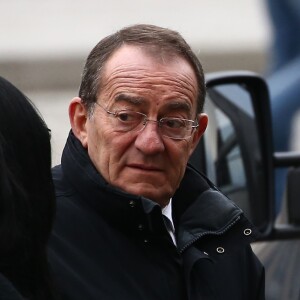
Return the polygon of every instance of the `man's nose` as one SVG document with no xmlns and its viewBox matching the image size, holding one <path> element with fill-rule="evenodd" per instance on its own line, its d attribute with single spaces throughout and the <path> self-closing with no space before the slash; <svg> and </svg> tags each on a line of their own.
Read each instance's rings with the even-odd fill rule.
<svg viewBox="0 0 300 300">
<path fill-rule="evenodd" d="M 163 141 L 163 140 L 160 134 L 158 124 L 157 122 L 148 121 L 145 125 L 145 127 L 139 132 L 135 141 L 135 146 L 141 151 L 146 154 L 151 155 L 164 151 L 165 147 Z"/>
</svg>

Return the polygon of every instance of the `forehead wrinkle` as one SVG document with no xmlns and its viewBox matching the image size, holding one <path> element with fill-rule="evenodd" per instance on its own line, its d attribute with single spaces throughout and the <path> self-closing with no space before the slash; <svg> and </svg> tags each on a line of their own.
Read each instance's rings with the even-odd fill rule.
<svg viewBox="0 0 300 300">
<path fill-rule="evenodd" d="M 147 67 L 143 68 L 139 66 L 133 65 L 122 65 L 116 67 L 110 71 L 110 74 L 105 74 L 104 82 L 102 87 L 110 89 L 109 95 L 113 94 L 117 89 L 122 89 L 125 91 L 130 92 L 130 89 L 138 90 L 143 89 L 153 90 L 153 88 L 158 87 L 167 88 L 170 86 L 177 87 L 179 95 L 181 93 L 187 97 L 192 101 L 191 97 L 196 99 L 197 95 L 197 91 L 198 87 L 195 80 L 190 75 L 178 72 L 174 72 L 170 74 L 170 71 L 162 71 L 150 70 Z M 191 95 L 187 94 L 191 93 Z"/>
<path fill-rule="evenodd" d="M 144 76 L 140 74 L 140 71 L 138 71 L 133 67 L 126 70 L 120 66 L 116 68 L 109 74 L 105 74 L 103 82 L 103 88 L 109 88 L 112 90 L 114 90 L 120 87 L 122 88 L 131 87 L 135 87 L 137 79 L 138 80 L 139 80 L 144 77 Z"/>
<path fill-rule="evenodd" d="M 192 94 L 196 95 L 196 90 L 192 83 L 191 84 L 190 78 L 186 77 L 187 78 L 180 78 L 179 80 L 171 78 L 165 78 L 160 80 L 158 84 L 154 84 L 157 86 L 165 86 L 163 85 L 170 86 L 175 86 L 179 88 L 182 92 L 185 90 L 192 93 Z"/>
<path fill-rule="evenodd" d="M 109 74 L 105 74 L 105 78 L 108 82 L 113 80 L 116 79 L 128 78 L 133 79 L 145 78 L 151 80 L 155 78 L 159 78 L 160 81 L 162 77 L 163 79 L 164 77 L 167 82 L 166 78 L 170 77 L 173 79 L 169 79 L 169 81 L 178 81 L 183 80 L 181 81 L 186 82 L 187 85 L 193 85 L 192 82 L 194 81 L 192 77 L 182 73 L 178 72 L 171 72 L 175 75 L 174 76 L 170 76 L 170 71 L 163 71 L 149 70 L 149 68 L 145 67 L 145 68 L 134 66 L 136 65 L 122 65 L 115 67 L 110 73 L 108 77 L 107 75 Z"/>
</svg>

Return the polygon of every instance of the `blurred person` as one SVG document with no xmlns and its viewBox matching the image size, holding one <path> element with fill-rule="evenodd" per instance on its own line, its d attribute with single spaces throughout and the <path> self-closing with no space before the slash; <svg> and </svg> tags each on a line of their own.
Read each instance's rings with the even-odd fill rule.
<svg viewBox="0 0 300 300">
<path fill-rule="evenodd" d="M 269 86 L 271 103 L 273 129 L 274 151 L 282 152 L 291 150 L 292 126 L 296 116 L 300 109 L 300 41 L 299 37 L 300 25 L 300 0 L 267 0 L 267 8 L 273 32 L 273 42 L 270 53 L 270 57 L 267 81 Z M 285 184 L 287 169 L 278 169 L 276 172 L 275 194 L 276 198 L 276 214 L 280 211 L 283 196 L 285 188 Z"/>
<path fill-rule="evenodd" d="M 264 269 L 252 251 L 250 244 L 257 236 L 257 231 L 235 204 L 220 193 L 212 183 L 188 164 L 189 158 L 206 129 L 208 118 L 202 111 L 205 97 L 205 83 L 201 64 L 187 43 L 177 32 L 152 25 L 135 25 L 123 29 L 103 39 L 96 45 L 87 58 L 78 97 L 73 98 L 69 107 L 69 116 L 72 129 L 63 152 L 61 165 L 52 169 L 57 199 L 57 212 L 49 248 L 50 262 L 63 299 L 148 299 L 232 299 L 264 299 Z"/>
<path fill-rule="evenodd" d="M 51 157 L 50 134 L 45 123 L 29 99 L 8 81 L 0 76 L 0 299 L 13 300 L 21 299 L 36 300 L 48 300 L 53 299 L 53 290 L 48 268 L 46 250 L 46 246 L 50 232 L 54 213 L 55 201 L 54 189 L 51 174 Z"/>
<path fill-rule="evenodd" d="M 272 26 L 273 34 L 273 42 L 271 50 L 269 72 L 273 73 L 287 66 L 291 62 L 299 57 L 300 51 L 300 39 L 298 38 L 299 34 L 300 22 L 300 4 L 299 0 L 267 0 L 267 10 L 270 20 Z"/>
</svg>

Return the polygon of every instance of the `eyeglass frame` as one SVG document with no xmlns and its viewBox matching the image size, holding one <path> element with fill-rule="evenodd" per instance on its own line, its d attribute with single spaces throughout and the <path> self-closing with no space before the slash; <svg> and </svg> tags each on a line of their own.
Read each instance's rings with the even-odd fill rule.
<svg viewBox="0 0 300 300">
<path fill-rule="evenodd" d="M 162 136 L 172 139 L 177 140 L 182 140 L 190 138 L 192 135 L 193 130 L 198 129 L 199 125 L 198 121 L 194 120 L 187 119 L 175 117 L 165 117 L 161 118 L 158 120 L 153 120 L 149 119 L 147 115 L 143 113 L 135 111 L 131 111 L 142 116 L 144 117 L 142 123 L 143 123 L 143 127 L 139 130 L 137 132 L 141 131 L 147 126 L 148 122 L 154 122 L 158 124 L 158 128 L 161 128 L 163 123 L 162 120 L 167 119 L 174 119 L 178 120 L 187 121 L 191 123 L 191 124 L 195 124 L 196 122 L 196 125 L 191 125 L 191 129 L 190 134 L 191 135 L 180 138 L 178 137 L 173 137 L 166 135 L 162 134 Z M 97 104 L 100 108 L 101 108 L 108 114 L 113 116 L 118 119 L 118 116 L 120 112 L 126 111 L 130 111 L 130 110 L 122 110 L 118 111 L 118 110 L 114 112 L 107 109 L 100 104 L 97 101 L 93 103 Z M 128 132 L 133 131 L 132 128 L 131 130 L 125 131 L 123 132 Z M 138 127 L 139 123 L 136 127 Z"/>
</svg>

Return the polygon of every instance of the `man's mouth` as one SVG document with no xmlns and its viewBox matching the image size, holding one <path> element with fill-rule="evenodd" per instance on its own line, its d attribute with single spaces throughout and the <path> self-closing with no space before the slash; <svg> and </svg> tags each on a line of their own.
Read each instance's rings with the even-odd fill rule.
<svg viewBox="0 0 300 300">
<path fill-rule="evenodd" d="M 152 165 L 143 164 L 133 163 L 134 164 L 129 164 L 128 167 L 135 169 L 146 171 L 151 171 L 162 172 L 162 169 L 159 167 Z"/>
</svg>

